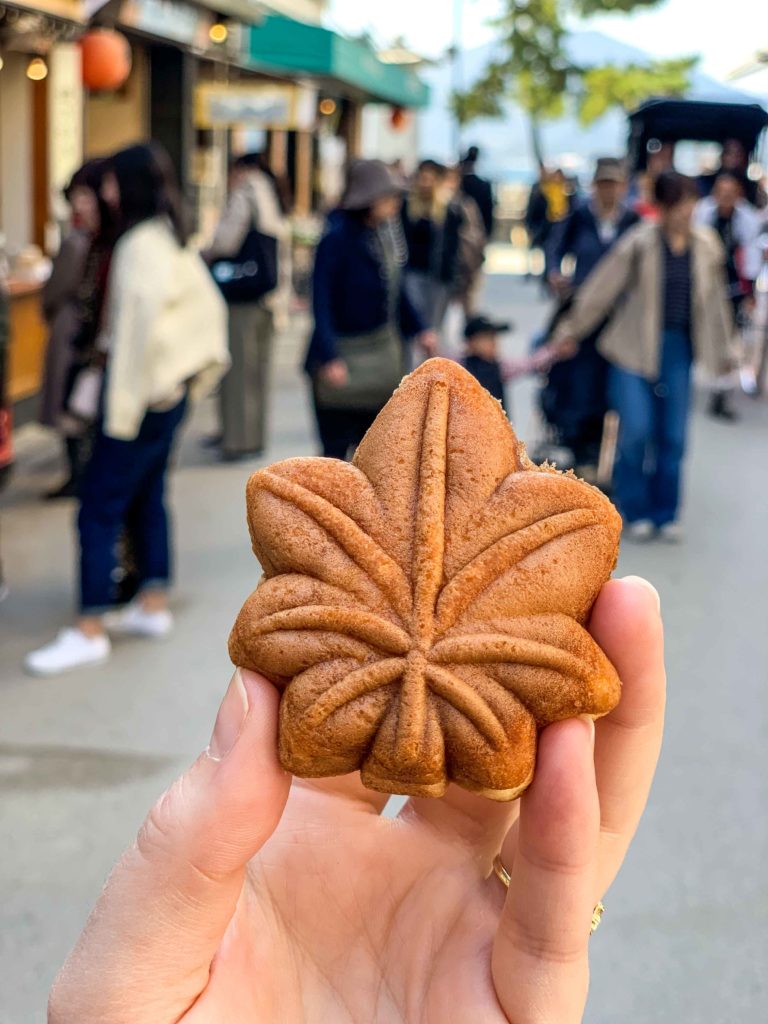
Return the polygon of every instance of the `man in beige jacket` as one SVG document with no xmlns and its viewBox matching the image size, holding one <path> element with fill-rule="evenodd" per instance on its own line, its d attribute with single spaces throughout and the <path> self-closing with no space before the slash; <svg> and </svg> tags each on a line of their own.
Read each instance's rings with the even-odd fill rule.
<svg viewBox="0 0 768 1024">
<path fill-rule="evenodd" d="M 630 230 L 601 261 L 579 291 L 572 310 L 559 325 L 553 342 L 563 355 L 609 316 L 597 347 L 611 365 L 609 391 L 612 406 L 618 411 L 621 421 L 614 493 L 630 537 L 646 541 L 657 533 L 664 539 L 677 542 L 682 536 L 679 522 L 680 474 L 686 443 L 692 360 L 698 361 L 714 377 L 732 365 L 733 318 L 727 299 L 723 248 L 712 230 L 692 226 L 691 220 L 698 197 L 695 181 L 674 172 L 664 172 L 657 181 L 655 198 L 661 215 L 658 224 L 643 223 Z"/>
</svg>

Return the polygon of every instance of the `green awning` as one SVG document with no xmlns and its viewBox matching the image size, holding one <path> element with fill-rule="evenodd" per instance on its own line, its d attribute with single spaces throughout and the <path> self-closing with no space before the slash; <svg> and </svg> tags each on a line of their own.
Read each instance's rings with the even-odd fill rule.
<svg viewBox="0 0 768 1024">
<path fill-rule="evenodd" d="M 307 24 L 279 16 L 270 16 L 259 25 L 249 27 L 248 57 L 255 67 L 336 81 L 368 99 L 404 107 L 424 107 L 429 102 L 429 89 L 411 68 L 381 62 L 369 44 L 363 41 L 348 39 L 320 26 Z"/>
</svg>

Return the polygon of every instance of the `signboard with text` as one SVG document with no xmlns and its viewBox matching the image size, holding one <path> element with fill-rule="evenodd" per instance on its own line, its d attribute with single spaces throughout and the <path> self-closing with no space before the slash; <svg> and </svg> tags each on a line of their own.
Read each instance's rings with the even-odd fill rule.
<svg viewBox="0 0 768 1024">
<path fill-rule="evenodd" d="M 215 128 L 254 128 L 284 130 L 310 130 L 314 127 L 316 104 L 316 91 L 311 88 L 289 84 L 222 84 L 201 84 L 195 91 L 195 126 L 202 129 Z"/>
</svg>

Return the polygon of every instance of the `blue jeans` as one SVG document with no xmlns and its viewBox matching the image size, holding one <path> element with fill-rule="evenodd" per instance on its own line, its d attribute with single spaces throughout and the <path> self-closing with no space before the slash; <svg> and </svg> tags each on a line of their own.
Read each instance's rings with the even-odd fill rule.
<svg viewBox="0 0 768 1024">
<path fill-rule="evenodd" d="M 648 518 L 658 527 L 675 521 L 678 516 L 681 468 L 685 450 L 690 397 L 691 345 L 688 335 L 681 331 L 665 330 L 663 334 L 660 376 L 656 382 L 614 366 L 610 369 L 609 386 L 610 401 L 620 417 L 617 461 L 614 480 L 614 495 L 619 509 L 627 524 Z"/>
<path fill-rule="evenodd" d="M 184 416 L 186 397 L 169 411 L 146 413 L 136 440 L 128 441 L 114 439 L 98 432 L 81 487 L 81 504 L 78 519 L 80 543 L 80 609 L 83 614 L 98 614 L 114 604 L 116 596 L 117 545 L 122 529 L 129 524 L 142 589 L 165 588 L 170 580 L 171 572 L 167 514 L 164 501 L 165 479 L 175 433 Z"/>
</svg>

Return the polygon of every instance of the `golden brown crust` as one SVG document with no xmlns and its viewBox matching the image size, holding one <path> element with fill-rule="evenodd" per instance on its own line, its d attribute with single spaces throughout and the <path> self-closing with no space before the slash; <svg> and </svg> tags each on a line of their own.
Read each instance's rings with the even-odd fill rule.
<svg viewBox="0 0 768 1024">
<path fill-rule="evenodd" d="M 361 771 L 362 781 L 373 790 L 440 797 L 450 781 L 497 800 L 513 799 L 531 782 L 535 763 L 537 728 L 577 714 L 603 715 L 618 703 L 620 685 L 613 667 L 583 627 L 595 598 L 616 563 L 620 530 L 619 514 L 600 492 L 572 476 L 531 464 L 500 407 L 463 368 L 452 362 L 434 358 L 406 378 L 366 435 L 351 465 L 327 459 L 291 459 L 255 473 L 248 484 L 248 517 L 253 546 L 265 576 L 242 610 L 230 637 L 230 654 L 235 664 L 262 672 L 283 689 L 280 713 L 280 758 L 287 770 L 309 778 Z"/>
</svg>

